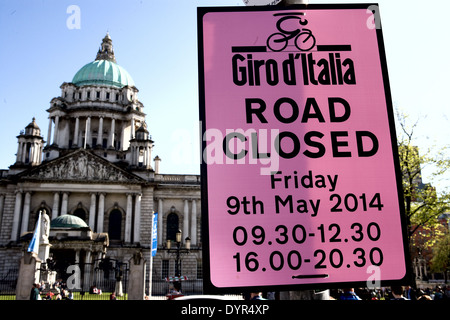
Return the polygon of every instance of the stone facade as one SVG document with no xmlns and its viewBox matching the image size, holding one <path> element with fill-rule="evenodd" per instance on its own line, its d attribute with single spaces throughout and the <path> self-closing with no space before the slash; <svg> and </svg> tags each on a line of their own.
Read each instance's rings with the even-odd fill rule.
<svg viewBox="0 0 450 320">
<path fill-rule="evenodd" d="M 173 240 L 174 231 L 181 230 L 184 238 L 191 237 L 191 253 L 182 257 L 182 274 L 194 279 L 201 277 L 201 228 L 200 179 L 199 175 L 176 175 L 159 173 L 159 157 L 151 159 L 153 143 L 145 121 L 144 105 L 137 98 L 138 89 L 128 84 L 120 85 L 100 78 L 93 84 L 79 85 L 68 81 L 61 85 L 61 96 L 50 100 L 47 142 L 43 138 L 39 128 L 34 119 L 18 137 L 18 151 L 16 161 L 9 169 L 0 171 L 0 275 L 18 267 L 28 244 L 26 235 L 33 232 L 39 213 L 44 211 L 51 220 L 63 215 L 75 215 L 84 220 L 94 234 L 108 234 L 108 244 L 106 252 L 101 252 L 82 242 L 68 242 L 63 245 L 55 240 L 50 239 L 50 255 L 64 255 L 57 250 L 73 251 L 73 255 L 66 252 L 64 256 L 74 256 L 77 263 L 90 263 L 99 258 L 109 258 L 127 262 L 136 254 L 142 254 L 146 262 L 146 273 L 152 272 L 152 278 L 158 280 L 168 276 L 174 276 L 174 255 L 167 253 L 166 246 L 167 240 Z M 111 40 L 108 35 L 103 41 L 96 60 L 116 64 Z M 150 266 L 150 254 L 153 212 L 158 212 L 158 252 Z M 76 81 L 83 81 L 82 77 L 77 74 Z"/>
</svg>

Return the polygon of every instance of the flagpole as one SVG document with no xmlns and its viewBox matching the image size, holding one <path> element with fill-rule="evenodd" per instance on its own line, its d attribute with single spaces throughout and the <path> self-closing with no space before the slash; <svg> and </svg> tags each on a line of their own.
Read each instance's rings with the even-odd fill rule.
<svg viewBox="0 0 450 320">
<path fill-rule="evenodd" d="M 152 220 L 151 218 L 152 224 L 151 234 L 150 247 L 150 252 L 149 273 L 149 297 L 153 296 L 152 295 L 152 269 L 153 257 L 155 253 L 156 255 L 157 246 L 157 242 L 156 243 L 154 242 L 157 241 L 157 230 L 158 226 L 157 225 L 157 218 L 158 214 L 153 211 L 152 212 Z M 155 248 L 154 249 L 154 244 L 155 244 Z"/>
<path fill-rule="evenodd" d="M 41 220 L 42 210 L 40 210 L 38 215 L 38 219 L 35 228 L 32 238 L 28 247 L 27 252 L 31 253 L 33 256 L 33 252 L 37 258 L 39 254 L 40 237 L 41 225 Z"/>
<path fill-rule="evenodd" d="M 152 243 L 150 246 L 150 254 L 149 271 L 149 292 L 148 296 L 151 297 L 152 297 L 152 266 L 153 260 L 152 247 Z"/>
</svg>

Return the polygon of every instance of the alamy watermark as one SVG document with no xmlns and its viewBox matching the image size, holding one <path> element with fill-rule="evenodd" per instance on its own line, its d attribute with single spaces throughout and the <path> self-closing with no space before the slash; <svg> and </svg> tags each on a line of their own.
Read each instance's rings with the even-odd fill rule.
<svg viewBox="0 0 450 320">
<path fill-rule="evenodd" d="M 71 5 L 67 7 L 66 13 L 71 15 L 67 18 L 66 23 L 66 25 L 68 29 L 72 30 L 73 29 L 81 29 L 81 11 L 79 6 L 75 5 Z"/>
<path fill-rule="evenodd" d="M 367 20 L 366 23 L 367 28 L 372 29 L 380 29 L 381 27 L 381 22 L 380 18 L 379 9 L 378 5 L 372 5 L 367 8 L 367 13 L 370 15 Z"/>
</svg>

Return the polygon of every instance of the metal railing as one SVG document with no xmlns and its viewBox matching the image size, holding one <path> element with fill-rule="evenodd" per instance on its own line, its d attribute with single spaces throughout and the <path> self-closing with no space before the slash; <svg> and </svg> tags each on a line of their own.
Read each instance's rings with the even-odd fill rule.
<svg viewBox="0 0 450 320">
<path fill-rule="evenodd" d="M 15 300 L 16 289 L 17 281 L 19 270 L 18 268 L 13 268 L 8 270 L 9 271 L 4 274 L 0 274 L 0 300 Z"/>
<path fill-rule="evenodd" d="M 181 281 L 181 293 L 185 295 L 197 295 L 203 293 L 203 280 L 199 279 L 200 280 L 187 280 Z M 173 286 L 172 282 L 169 282 L 165 280 L 152 280 L 152 296 L 165 296 L 170 293 L 170 291 Z"/>
</svg>

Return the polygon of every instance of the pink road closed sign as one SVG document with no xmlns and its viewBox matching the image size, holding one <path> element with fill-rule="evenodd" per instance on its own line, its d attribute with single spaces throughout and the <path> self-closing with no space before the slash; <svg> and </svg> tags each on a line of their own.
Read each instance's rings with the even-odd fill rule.
<svg viewBox="0 0 450 320">
<path fill-rule="evenodd" d="M 404 281 L 408 275 L 400 173 L 398 164 L 395 133 L 381 30 L 376 5 L 310 5 L 284 8 L 275 7 L 199 8 L 199 53 L 200 119 L 202 123 L 202 209 L 205 270 L 207 287 L 212 290 L 246 288 L 337 286 L 356 284 L 367 286 Z"/>
</svg>

